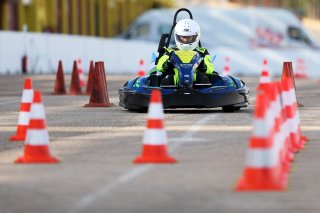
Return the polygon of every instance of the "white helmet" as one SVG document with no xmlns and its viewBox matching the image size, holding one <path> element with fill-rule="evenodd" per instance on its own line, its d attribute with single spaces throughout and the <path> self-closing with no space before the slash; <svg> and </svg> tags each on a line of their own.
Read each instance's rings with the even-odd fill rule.
<svg viewBox="0 0 320 213">
<path fill-rule="evenodd" d="M 175 42 L 177 47 L 181 50 L 194 50 L 198 45 L 200 37 L 200 28 L 199 24 L 195 21 L 191 19 L 182 19 L 176 24 L 174 32 Z"/>
</svg>

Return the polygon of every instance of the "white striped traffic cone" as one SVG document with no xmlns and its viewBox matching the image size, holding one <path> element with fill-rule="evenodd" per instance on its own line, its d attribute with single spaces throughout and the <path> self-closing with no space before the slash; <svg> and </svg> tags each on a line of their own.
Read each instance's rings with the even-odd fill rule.
<svg viewBox="0 0 320 213">
<path fill-rule="evenodd" d="M 281 76 L 282 81 L 288 78 L 289 80 L 290 78 L 293 83 L 295 89 L 296 91 L 295 81 L 295 77 L 293 72 L 292 63 L 293 62 L 283 62 L 282 78 Z M 297 100 L 298 103 L 298 107 L 302 107 L 304 106 L 303 103 L 302 103 Z"/>
<path fill-rule="evenodd" d="M 86 85 L 85 79 L 84 72 L 82 68 L 82 61 L 83 60 L 79 59 L 77 61 L 78 72 L 79 74 L 80 85 L 81 87 L 85 87 Z"/>
<path fill-rule="evenodd" d="M 137 74 L 138 76 L 142 76 L 146 75 L 144 64 L 144 60 L 142 58 L 139 62 L 139 68 Z"/>
<path fill-rule="evenodd" d="M 133 161 L 135 163 L 175 163 L 176 161 L 175 159 L 168 155 L 167 146 L 167 136 L 166 132 L 164 128 L 164 123 L 163 121 L 164 117 L 163 110 L 162 99 L 160 90 L 154 89 L 152 92 L 148 112 L 147 128 L 144 133 L 142 154 Z"/>
<path fill-rule="evenodd" d="M 31 79 L 27 78 L 26 78 L 24 82 L 24 87 L 22 95 L 22 100 L 20 105 L 20 109 L 18 123 L 17 128 L 16 135 L 11 136 L 9 139 L 12 141 L 24 141 L 26 137 L 26 134 L 29 123 L 29 119 L 30 109 L 33 97 L 33 92 L 32 83 Z"/>
<path fill-rule="evenodd" d="M 42 102 L 41 91 L 34 91 L 34 95 L 30 113 L 30 123 L 27 131 L 27 135 L 24 146 L 24 156 L 17 159 L 14 163 L 55 163 L 59 162 L 59 160 L 51 156 L 48 145 L 49 145 L 49 137 L 48 132 L 46 128 L 46 124 L 44 107 Z"/>
<path fill-rule="evenodd" d="M 245 168 L 242 177 L 238 183 L 236 189 L 238 191 L 257 191 L 282 190 L 286 188 L 286 174 L 285 174 L 282 166 L 280 152 L 281 148 L 280 143 L 275 141 L 275 138 L 279 138 L 276 131 L 274 118 L 277 114 L 272 111 L 274 110 L 270 98 L 267 94 L 261 93 L 257 95 L 256 101 L 254 123 L 253 132 L 250 139 Z"/>
<path fill-rule="evenodd" d="M 291 138 L 290 133 L 291 126 L 290 115 L 286 109 L 285 102 L 286 104 L 287 96 L 287 92 L 283 91 L 282 80 L 279 82 L 278 80 L 277 84 L 278 88 L 280 88 L 281 109 L 283 116 L 283 124 L 282 129 L 284 136 L 284 148 L 285 154 L 284 152 L 285 164 L 285 169 L 286 167 L 288 171 L 294 159 L 294 151 L 295 151 L 293 147 Z"/>
<path fill-rule="evenodd" d="M 274 115 L 275 125 L 275 133 L 274 142 L 277 149 L 280 150 L 280 156 L 282 167 L 284 172 L 288 172 L 290 170 L 291 166 L 294 156 L 294 154 L 290 148 L 290 133 L 288 130 L 288 126 L 286 120 L 286 114 L 284 109 L 283 108 L 283 102 L 281 88 L 281 83 L 280 81 L 277 81 L 270 83 L 270 87 L 266 93 L 270 96 L 272 102 L 271 105 L 271 109 Z"/>
<path fill-rule="evenodd" d="M 268 69 L 268 63 L 267 59 L 264 59 L 263 62 L 263 66 L 260 77 L 259 82 L 259 86 L 258 84 L 257 90 L 264 90 L 268 85 L 271 81 L 271 79 Z"/>
<path fill-rule="evenodd" d="M 300 122 L 300 117 L 298 109 L 298 105 L 296 97 L 294 85 L 291 79 L 287 78 L 281 81 L 281 83 L 284 103 L 283 104 L 284 110 L 286 111 L 288 124 L 289 126 L 290 133 L 291 143 L 292 146 L 294 151 L 297 152 L 303 148 L 308 139 L 304 136 L 303 137 L 301 133 Z"/>
<path fill-rule="evenodd" d="M 226 63 L 222 74 L 225 75 L 230 75 L 230 58 L 228 57 L 225 58 L 225 63 Z"/>
</svg>

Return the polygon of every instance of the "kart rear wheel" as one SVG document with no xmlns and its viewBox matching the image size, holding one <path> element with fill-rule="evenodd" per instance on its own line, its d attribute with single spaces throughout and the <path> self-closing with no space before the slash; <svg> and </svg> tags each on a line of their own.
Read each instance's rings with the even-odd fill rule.
<svg viewBox="0 0 320 213">
<path fill-rule="evenodd" d="M 128 111 L 140 113 L 146 113 L 148 110 L 148 108 L 128 108 Z"/>
</svg>

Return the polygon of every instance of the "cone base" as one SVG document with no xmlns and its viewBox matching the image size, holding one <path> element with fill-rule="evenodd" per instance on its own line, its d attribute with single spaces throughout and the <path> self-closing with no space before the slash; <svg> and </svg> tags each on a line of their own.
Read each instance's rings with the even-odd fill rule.
<svg viewBox="0 0 320 213">
<path fill-rule="evenodd" d="M 297 153 L 304 149 L 305 148 L 304 143 L 305 142 L 301 140 L 300 139 L 298 143 L 294 145 L 294 152 Z"/>
<path fill-rule="evenodd" d="M 304 148 L 303 144 L 296 144 L 293 149 L 294 149 L 294 153 L 298 153 Z"/>
<path fill-rule="evenodd" d="M 75 95 L 73 96 L 81 95 L 85 95 L 81 92 L 70 92 L 66 95 Z"/>
<path fill-rule="evenodd" d="M 306 79 L 309 77 L 305 74 L 296 74 L 293 76 L 297 79 Z"/>
<path fill-rule="evenodd" d="M 169 156 L 159 157 L 148 157 L 140 156 L 136 158 L 133 161 L 133 163 L 139 164 L 140 163 L 154 163 L 158 164 L 165 163 L 175 163 L 177 162 L 176 159 L 173 158 Z"/>
<path fill-rule="evenodd" d="M 294 160 L 294 153 L 290 151 L 288 151 L 286 155 L 286 160 L 289 162 L 293 162 Z"/>
<path fill-rule="evenodd" d="M 301 138 L 298 137 L 300 136 L 296 136 L 298 135 L 294 133 L 290 133 L 291 144 L 291 148 L 294 153 L 298 153 L 301 149 L 302 150 L 304 146 L 303 147 L 303 143 L 301 143 Z"/>
<path fill-rule="evenodd" d="M 235 190 L 238 191 L 282 191 L 286 189 L 287 187 L 287 174 L 283 172 L 283 166 L 282 169 L 279 165 L 279 167 L 269 168 L 246 168 L 241 179 L 239 181 L 237 185 Z"/>
<path fill-rule="evenodd" d="M 24 156 L 16 159 L 15 163 L 57 163 L 60 161 L 56 158 L 51 156 L 50 153 L 48 146 L 46 145 L 35 146 L 31 145 L 25 145 L 24 150 Z"/>
<path fill-rule="evenodd" d="M 309 140 L 310 139 L 305 136 L 301 136 L 301 139 L 300 140 L 304 143 L 308 142 Z"/>
<path fill-rule="evenodd" d="M 30 163 L 35 164 L 48 163 L 52 164 L 54 163 L 58 163 L 61 161 L 54 157 L 49 156 L 51 157 L 42 158 L 44 157 L 39 158 L 35 157 L 20 157 L 15 160 L 15 163 L 18 164 Z"/>
<path fill-rule="evenodd" d="M 89 103 L 87 104 L 86 104 L 82 107 L 111 107 L 116 106 L 114 104 L 110 103 Z"/>
<path fill-rule="evenodd" d="M 67 93 L 65 92 L 55 92 L 51 93 L 51 95 L 67 95 Z"/>
<path fill-rule="evenodd" d="M 298 107 L 305 107 L 303 106 L 305 105 L 300 102 L 296 103 L 298 104 Z"/>
<path fill-rule="evenodd" d="M 26 137 L 24 136 L 16 135 L 12 135 L 14 136 L 10 136 L 9 139 L 10 141 L 15 142 L 23 142 L 24 141 Z"/>
<path fill-rule="evenodd" d="M 286 185 L 283 183 L 277 183 L 279 184 L 271 183 L 259 183 L 261 184 L 255 183 L 250 183 L 244 179 L 241 179 L 238 183 L 236 187 L 235 191 L 283 191 L 286 189 Z"/>
<path fill-rule="evenodd" d="M 166 145 L 154 145 L 144 144 L 143 147 L 141 156 L 136 157 L 133 161 L 133 163 L 176 163 L 176 159 L 175 159 L 168 154 Z"/>
</svg>

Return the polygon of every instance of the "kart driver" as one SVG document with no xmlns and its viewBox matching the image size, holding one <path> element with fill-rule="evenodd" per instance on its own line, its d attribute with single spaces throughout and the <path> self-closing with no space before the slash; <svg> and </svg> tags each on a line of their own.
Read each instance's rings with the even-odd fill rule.
<svg viewBox="0 0 320 213">
<path fill-rule="evenodd" d="M 163 56 L 162 55 L 158 61 L 157 68 L 158 72 L 162 72 L 162 77 L 161 85 L 177 85 L 178 79 L 178 72 L 170 61 L 170 58 L 173 52 L 178 50 L 191 51 L 189 50 L 197 51 L 203 59 L 199 65 L 197 69 L 193 78 L 194 82 L 199 83 L 207 83 L 211 82 L 212 76 L 215 72 L 211 57 L 209 53 L 206 48 L 202 48 L 198 46 L 200 38 L 200 28 L 199 24 L 195 21 L 191 19 L 181 19 L 176 25 L 174 31 L 174 35 L 176 47 L 170 48 L 165 48 L 165 52 Z"/>
</svg>

